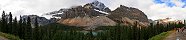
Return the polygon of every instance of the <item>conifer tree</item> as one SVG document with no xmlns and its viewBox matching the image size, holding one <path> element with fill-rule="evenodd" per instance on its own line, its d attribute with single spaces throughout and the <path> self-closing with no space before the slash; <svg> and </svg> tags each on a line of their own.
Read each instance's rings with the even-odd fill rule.
<svg viewBox="0 0 186 40">
<path fill-rule="evenodd" d="M 19 25 L 19 29 L 20 27 L 19 32 L 19 37 L 23 39 L 24 39 L 23 36 L 24 36 L 24 32 L 23 21 L 22 17 L 20 15 Z"/>
<path fill-rule="evenodd" d="M 41 40 L 41 36 L 42 36 L 40 32 L 41 32 L 40 28 L 38 24 L 37 18 L 35 18 L 35 21 L 34 26 L 35 24 L 34 33 L 34 40 Z"/>
<path fill-rule="evenodd" d="M 2 25 L 2 20 L 0 18 L 0 31 L 1 33 Z"/>
<path fill-rule="evenodd" d="M 12 30 L 14 35 L 18 35 L 19 28 L 17 22 L 17 18 L 15 17 L 13 21 L 13 25 Z"/>
<path fill-rule="evenodd" d="M 27 40 L 28 38 L 27 25 L 27 23 L 26 18 L 23 18 L 22 28 L 21 32 L 22 30 L 22 36 L 21 34 L 22 39 L 23 39 Z"/>
<path fill-rule="evenodd" d="M 12 28 L 12 21 L 13 17 L 12 19 L 12 14 L 13 13 L 9 12 L 9 19 L 8 23 L 9 21 L 8 26 L 8 32 L 12 34 L 13 33 Z"/>
<path fill-rule="evenodd" d="M 2 24 L 1 31 L 3 32 L 7 32 L 6 29 L 7 25 L 6 27 L 7 24 L 5 16 L 5 12 L 4 10 L 2 14 L 2 18 L 1 21 L 2 19 Z"/>
<path fill-rule="evenodd" d="M 186 26 L 186 20 L 184 20 L 184 26 Z"/>
<path fill-rule="evenodd" d="M 28 17 L 26 22 L 25 31 L 25 40 L 32 40 L 33 35 L 32 32 L 31 21 L 30 17 Z"/>
</svg>

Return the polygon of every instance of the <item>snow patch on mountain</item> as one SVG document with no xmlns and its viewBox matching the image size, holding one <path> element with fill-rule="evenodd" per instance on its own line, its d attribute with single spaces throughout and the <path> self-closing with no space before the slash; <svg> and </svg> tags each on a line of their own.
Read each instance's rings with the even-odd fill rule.
<svg viewBox="0 0 186 40">
<path fill-rule="evenodd" d="M 106 12 L 105 12 L 95 9 L 94 10 L 104 14 L 110 14 Z"/>
<path fill-rule="evenodd" d="M 98 1 L 95 1 L 91 3 L 93 6 L 101 10 L 106 8 L 106 6 L 102 3 Z"/>
</svg>

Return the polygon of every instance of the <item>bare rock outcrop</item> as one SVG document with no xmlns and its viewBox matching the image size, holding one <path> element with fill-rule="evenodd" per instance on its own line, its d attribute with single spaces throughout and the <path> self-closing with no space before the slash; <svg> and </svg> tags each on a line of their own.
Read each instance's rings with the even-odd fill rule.
<svg viewBox="0 0 186 40">
<path fill-rule="evenodd" d="M 72 26 L 85 27 L 86 30 L 94 29 L 98 27 L 99 26 L 115 26 L 116 25 L 116 21 L 115 23 L 114 21 L 110 19 L 105 16 L 99 16 L 95 17 L 82 17 L 70 18 L 63 20 L 58 21 L 58 23 L 64 24 Z"/>
<path fill-rule="evenodd" d="M 113 20 L 117 22 L 117 23 L 121 23 L 133 25 L 135 23 L 131 21 L 139 21 L 139 23 L 141 23 L 147 26 L 149 22 L 147 17 L 143 12 L 136 8 L 128 7 L 121 5 L 119 6 L 121 7 L 119 7 L 115 10 L 111 12 L 111 14 L 106 17 L 108 17 Z M 126 17 L 126 18 L 125 19 L 125 17 Z"/>
</svg>

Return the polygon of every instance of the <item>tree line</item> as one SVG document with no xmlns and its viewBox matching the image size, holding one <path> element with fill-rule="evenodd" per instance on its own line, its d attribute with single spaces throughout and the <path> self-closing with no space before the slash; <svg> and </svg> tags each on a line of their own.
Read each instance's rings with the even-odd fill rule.
<svg viewBox="0 0 186 40">
<path fill-rule="evenodd" d="M 183 24 L 181 23 L 176 24 L 178 23 L 169 23 L 165 25 L 163 24 L 159 24 L 153 25 L 153 23 L 147 27 L 144 27 L 140 28 L 136 26 L 138 25 L 140 25 L 136 22 L 134 26 L 123 26 L 119 24 L 115 26 L 104 26 L 100 27 L 95 30 L 90 30 L 87 32 L 83 32 L 82 30 L 74 28 L 67 30 L 62 28 L 66 28 L 67 27 L 63 25 L 63 26 L 59 24 L 59 25 L 57 24 L 48 26 L 46 27 L 50 27 L 42 31 L 45 31 L 45 33 L 49 33 L 48 35 L 51 35 L 49 36 L 45 36 L 46 38 L 43 37 L 42 39 L 47 40 L 47 38 L 49 38 L 49 40 L 148 40 L 150 38 L 163 32 L 166 32 L 172 30 L 176 28 L 180 28 L 186 25 Z M 71 26 L 66 26 L 69 27 Z M 45 35 L 47 34 L 45 34 L 43 34 Z"/>
<path fill-rule="evenodd" d="M 34 29 L 31 25 L 31 21 L 29 16 L 27 19 L 27 21 L 24 17 L 23 19 L 21 15 L 19 20 L 18 21 L 16 16 L 14 19 L 11 12 L 9 12 L 9 14 L 4 11 L 3 11 L 0 21 L 0 31 L 6 33 L 15 35 L 22 39 L 27 40 L 33 40 L 40 39 L 36 37 L 39 37 L 36 35 L 40 35 L 37 33 L 39 32 L 38 28 L 39 28 L 37 20 L 37 18 L 34 20 L 37 21 L 33 24 L 36 25 L 33 27 L 35 27 Z"/>
<path fill-rule="evenodd" d="M 141 27 L 143 28 L 136 27 L 139 25 L 137 21 L 134 26 L 124 26 L 119 24 L 115 26 L 102 26 L 98 28 L 95 30 L 84 31 L 83 29 L 78 27 L 65 25 L 60 24 L 56 23 L 51 24 L 43 26 L 39 26 L 38 24 L 37 17 L 35 20 L 34 24 L 31 24 L 31 20 L 29 16 L 27 19 L 21 17 L 20 15 L 20 17 L 19 21 L 18 19 L 17 21 L 17 17 L 13 18 L 11 17 L 13 17 L 10 11 L 9 14 L 5 13 L 5 11 L 3 11 L 2 16 L 0 20 L 0 31 L 6 33 L 15 35 L 24 40 L 147 40 L 152 37 L 163 32 L 166 32 L 174 29 L 175 28 L 186 26 L 184 24 L 180 23 L 176 24 L 178 23 L 169 23 L 166 25 L 160 24 L 158 23 L 160 22 L 156 22 L 159 24 L 154 25 L 153 24 L 154 23 L 149 23 L 152 25 L 150 25 L 147 27 Z M 32 26 L 30 25 L 34 25 L 34 27 Z"/>
</svg>

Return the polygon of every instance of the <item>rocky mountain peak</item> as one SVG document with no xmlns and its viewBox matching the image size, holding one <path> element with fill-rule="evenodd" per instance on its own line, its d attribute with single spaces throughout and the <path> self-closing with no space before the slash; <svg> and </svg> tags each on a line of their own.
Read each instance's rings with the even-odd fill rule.
<svg viewBox="0 0 186 40">
<path fill-rule="evenodd" d="M 106 19 L 107 17 L 117 23 L 122 23 L 132 25 L 134 25 L 134 22 L 139 21 L 137 22 L 141 23 L 140 25 L 144 24 L 145 25 L 149 23 L 148 20 L 147 16 L 140 10 L 136 8 L 124 6 L 125 5 L 120 5 L 120 7 L 119 7 L 113 11 L 112 11 L 102 3 L 98 1 L 93 1 L 95 2 L 88 3 L 82 6 L 73 6 L 72 8 L 66 9 L 61 9 L 57 11 L 50 12 L 49 14 L 51 15 L 51 14 L 55 17 L 61 17 L 61 21 L 59 23 L 65 24 L 69 24 L 68 21 L 69 23 L 71 18 L 72 19 L 75 21 L 77 20 L 77 18 L 80 20 L 86 20 L 82 18 L 84 18 L 91 17 L 89 18 L 94 18 L 102 16 L 105 16 Z M 75 22 L 73 23 L 72 24 L 72 25 L 76 25 L 76 22 Z M 69 20 L 65 21 L 66 19 L 70 19 Z M 96 19 L 91 19 L 94 20 L 98 20 Z M 77 25 L 79 23 L 78 21 Z M 88 20 L 90 19 L 85 19 Z M 82 23 L 81 21 L 79 22 Z"/>
<path fill-rule="evenodd" d="M 46 15 L 51 15 L 55 17 L 60 17 L 64 19 L 69 18 L 82 17 L 87 16 L 92 17 L 101 16 L 109 14 L 110 13 L 107 13 L 112 11 L 102 3 L 98 1 L 93 1 L 95 2 L 88 3 L 82 6 L 73 6 L 72 8 L 64 9 L 60 9 L 60 10 L 47 13 Z"/>
<path fill-rule="evenodd" d="M 21 19 L 26 20 L 27 20 L 29 16 L 31 20 L 31 24 L 33 28 L 34 27 L 34 23 L 36 22 L 35 19 L 36 21 L 36 17 L 39 25 L 39 26 L 43 26 L 51 23 L 54 23 L 58 20 L 56 18 L 46 19 L 45 17 L 41 17 L 36 15 L 23 15 L 21 18 Z"/>
<path fill-rule="evenodd" d="M 89 3 L 84 5 L 84 8 L 93 9 L 95 9 L 106 12 L 110 12 L 111 10 L 102 3 L 98 1 L 93 1 L 95 2 Z"/>
<path fill-rule="evenodd" d="M 95 1 L 91 3 L 93 6 L 101 10 L 107 7 L 102 3 L 98 1 Z"/>
<path fill-rule="evenodd" d="M 129 22 L 125 20 L 128 19 L 135 21 L 138 21 L 144 23 L 145 23 L 146 26 L 149 22 L 147 16 L 140 10 L 136 8 L 124 6 L 125 5 L 120 5 L 120 7 L 119 7 L 113 11 L 111 13 L 108 17 L 112 19 L 117 22 L 121 23 L 125 23 Z M 131 23 L 133 23 L 132 21 Z M 126 17 L 126 18 L 125 19 L 125 17 Z M 146 25 L 146 23 L 147 23 L 147 24 Z"/>
</svg>

